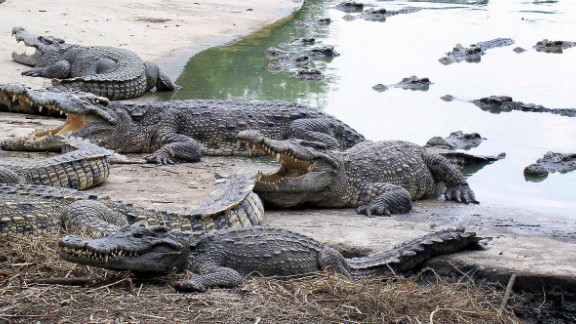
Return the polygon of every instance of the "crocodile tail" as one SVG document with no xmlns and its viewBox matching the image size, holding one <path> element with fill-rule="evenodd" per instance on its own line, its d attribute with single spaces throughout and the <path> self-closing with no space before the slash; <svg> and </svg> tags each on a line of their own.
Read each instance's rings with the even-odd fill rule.
<svg viewBox="0 0 576 324">
<path fill-rule="evenodd" d="M 145 74 L 143 73 L 132 78 L 123 80 L 113 79 L 109 79 L 104 75 L 99 75 L 71 78 L 59 80 L 60 79 L 53 79 L 52 81 L 53 87 L 49 90 L 58 91 L 66 91 L 89 92 L 113 100 L 117 100 L 134 98 L 143 94 L 147 88 L 147 82 Z"/>
<path fill-rule="evenodd" d="M 359 275 L 373 277 L 392 273 L 403 273 L 421 266 L 424 262 L 432 258 L 440 255 L 447 254 L 469 249 L 480 249 L 483 247 L 478 243 L 481 239 L 473 232 L 465 232 L 464 229 L 450 229 L 431 234 L 409 241 L 403 243 L 389 251 L 373 253 L 365 257 L 347 259 L 354 274 Z"/>
<path fill-rule="evenodd" d="M 156 64 L 152 62 L 148 61 L 144 62 L 145 72 L 147 80 L 147 89 L 150 90 L 155 87 L 157 91 L 172 91 L 180 89 L 181 87 L 173 83 L 167 75 L 163 73 L 160 69 Z"/>
</svg>

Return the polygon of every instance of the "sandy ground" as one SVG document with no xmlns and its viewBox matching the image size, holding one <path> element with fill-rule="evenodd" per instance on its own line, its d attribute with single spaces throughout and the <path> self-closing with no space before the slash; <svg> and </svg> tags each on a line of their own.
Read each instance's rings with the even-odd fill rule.
<svg viewBox="0 0 576 324">
<path fill-rule="evenodd" d="M 138 54 L 145 60 L 156 62 L 171 78 L 176 78 L 190 56 L 208 47 L 223 44 L 260 28 L 288 15 L 302 4 L 300 0 L 237 0 L 233 1 L 215 0 L 182 1 L 164 0 L 145 0 L 133 1 L 111 0 L 98 1 L 80 0 L 76 1 L 54 0 L 45 1 L 39 0 L 22 1 L 8 0 L 0 8 L 0 83 L 21 81 L 30 86 L 48 85 L 49 81 L 45 79 L 19 76 L 27 67 L 12 61 L 10 54 L 14 51 L 20 52 L 24 50 L 24 45 L 17 46 L 11 34 L 12 27 L 19 25 L 35 35 L 50 35 L 64 39 L 70 44 L 113 46 L 128 49 Z"/>
<path fill-rule="evenodd" d="M 434 199 L 415 203 L 414 211 L 406 215 L 371 218 L 356 215 L 352 209 L 324 210 L 271 211 L 266 214 L 267 224 L 287 227 L 301 231 L 329 244 L 348 254 L 363 254 L 371 250 L 386 249 L 400 242 L 446 226 L 464 225 L 469 229 L 491 238 L 485 251 L 469 252 L 436 259 L 432 264 L 441 272 L 462 272 L 472 269 L 480 275 L 506 282 L 513 272 L 519 276 L 518 287 L 540 290 L 543 285 L 550 289 L 559 283 L 566 291 L 576 288 L 576 248 L 576 225 L 573 220 L 561 219 L 510 208 L 486 205 L 466 206 Z M 118 0 L 97 2 L 83 0 L 72 3 L 61 1 L 29 1 L 25 3 L 8 0 L 0 6 L 0 54 L 0 82 L 24 82 L 29 85 L 44 86 L 48 84 L 46 80 L 19 76 L 26 67 L 12 62 L 9 53 L 18 47 L 10 34 L 12 26 L 21 25 L 33 33 L 54 35 L 65 39 L 70 43 L 118 46 L 135 51 L 145 59 L 154 61 L 161 66 L 182 66 L 189 55 L 206 47 L 222 43 L 276 20 L 300 4 L 292 1 L 232 1 L 211 0 L 198 3 L 148 0 L 131 3 Z M 107 182 L 91 191 L 146 205 L 171 208 L 198 204 L 211 190 L 214 184 L 215 174 L 228 174 L 231 169 L 265 167 L 250 159 L 207 157 L 201 163 L 170 166 L 138 165 L 115 165 Z M 57 126 L 62 121 L 44 117 L 0 113 L 0 140 L 5 137 L 25 134 L 35 127 Z M 46 157 L 45 153 L 0 152 L 0 159 L 9 160 Z M 179 71 L 175 70 L 167 72 L 174 78 Z"/>
</svg>

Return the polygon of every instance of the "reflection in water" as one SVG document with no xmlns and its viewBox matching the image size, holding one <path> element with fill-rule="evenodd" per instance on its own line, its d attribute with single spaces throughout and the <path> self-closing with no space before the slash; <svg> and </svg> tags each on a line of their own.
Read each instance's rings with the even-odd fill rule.
<svg viewBox="0 0 576 324">
<path fill-rule="evenodd" d="M 273 47 L 279 47 L 286 51 L 293 51 L 309 49 L 311 45 L 302 45 L 292 41 L 303 37 L 312 38 L 323 37 L 328 31 L 328 26 L 322 23 L 317 24 L 312 21 L 313 17 L 321 16 L 322 11 L 317 10 L 313 11 L 305 9 L 322 1 L 307 1 L 304 10 L 297 11 L 294 16 L 281 21 L 229 46 L 212 48 L 198 54 L 188 62 L 182 75 L 177 79 L 176 83 L 184 86 L 173 99 L 201 98 L 206 99 L 282 100 L 303 103 L 318 107 L 326 106 L 325 96 L 328 90 L 331 75 L 326 79 L 314 81 L 304 81 L 294 78 L 295 70 L 269 72 L 266 67 L 273 59 L 266 56 L 266 49 Z M 313 60 L 310 65 L 324 71 L 331 59 L 327 58 L 323 60 Z"/>
<path fill-rule="evenodd" d="M 396 11 L 416 5 L 422 9 L 414 13 L 391 16 L 384 22 L 358 19 L 360 12 L 344 12 L 333 8 L 341 1 L 335 0 L 326 1 L 312 0 L 293 16 L 229 46 L 209 49 L 192 58 L 177 83 L 185 88 L 177 92 L 174 99 L 209 98 L 259 100 L 280 99 L 313 105 L 334 115 L 373 140 L 401 139 L 423 144 L 433 136 L 444 136 L 459 130 L 468 133 L 476 132 L 488 139 L 478 147 L 470 150 L 470 154 L 491 155 L 507 152 L 507 158 L 467 173 L 469 182 L 480 202 L 537 210 L 574 217 L 576 210 L 574 195 L 576 172 L 553 174 L 541 182 L 526 181 L 522 170 L 548 151 L 568 153 L 576 151 L 576 119 L 557 115 L 514 111 L 504 114 L 487 114 L 470 102 L 475 99 L 493 96 L 509 96 L 523 102 L 534 102 L 549 107 L 574 107 L 576 100 L 571 76 L 576 75 L 576 48 L 557 55 L 547 55 L 532 49 L 535 43 L 543 39 L 575 41 L 573 31 L 576 27 L 576 2 L 511 0 L 507 1 L 361 1 L 369 8 Z M 285 51 L 307 50 L 312 45 L 286 44 L 303 37 L 314 38 L 317 45 L 333 45 L 341 55 L 330 61 L 312 60 L 311 66 L 321 70 L 328 77 L 320 81 L 303 81 L 293 78 L 294 70 L 271 72 L 265 68 L 273 59 L 266 56 L 266 50 L 273 46 Z M 511 38 L 516 42 L 513 46 L 494 48 L 486 52 L 480 63 L 443 65 L 438 60 L 458 44 L 468 45 L 495 38 Z M 434 82 L 428 91 L 374 91 L 372 87 L 378 84 L 391 85 L 411 75 L 428 78 Z M 328 26 L 309 23 L 315 18 L 331 18 Z M 462 100 L 448 102 L 439 99 L 448 93 Z M 528 49 L 520 55 L 513 51 L 514 45 Z"/>
</svg>

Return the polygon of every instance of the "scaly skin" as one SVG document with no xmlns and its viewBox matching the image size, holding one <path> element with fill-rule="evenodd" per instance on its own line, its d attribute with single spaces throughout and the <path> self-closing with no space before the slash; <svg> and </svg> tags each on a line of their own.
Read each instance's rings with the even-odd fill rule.
<svg viewBox="0 0 576 324">
<path fill-rule="evenodd" d="M 144 62 L 133 52 L 123 49 L 101 46 L 86 46 L 70 44 L 66 44 L 64 40 L 50 36 L 38 36 L 28 33 L 23 27 L 13 27 L 12 32 L 18 42 L 23 41 L 26 45 L 36 49 L 34 54 L 30 55 L 13 53 L 11 58 L 15 61 L 35 68 L 22 72 L 22 75 L 49 78 L 53 78 L 54 89 L 60 90 L 89 92 L 112 99 L 127 99 L 137 97 L 154 88 L 160 91 L 170 91 L 180 89 L 169 78 L 160 71 L 157 65 L 151 62 Z"/>
<path fill-rule="evenodd" d="M 230 176 L 225 182 L 216 186 L 214 192 L 196 208 L 183 210 L 159 210 L 146 208 L 104 197 L 100 197 L 72 189 L 35 185 L 0 184 L 0 240 L 9 240 L 12 236 L 39 235 L 46 233 L 60 233 L 63 229 L 92 237 L 106 236 L 116 232 L 122 227 L 135 222 L 144 220 L 151 224 L 163 224 L 175 229 L 186 230 L 200 230 L 209 231 L 222 228 L 257 225 L 262 222 L 264 210 L 257 195 L 252 192 L 255 174 L 239 173 Z"/>
<path fill-rule="evenodd" d="M 412 143 L 401 141 L 363 142 L 343 152 L 328 150 L 320 143 L 292 139 L 280 141 L 267 138 L 256 131 L 245 131 L 238 135 L 239 140 L 273 155 L 282 160 L 282 164 L 278 171 L 272 174 L 261 174 L 254 188 L 265 203 L 275 207 L 288 208 L 296 206 L 339 207 L 356 207 L 358 212 L 369 215 L 386 215 L 410 212 L 413 200 L 425 198 L 434 193 L 435 181 L 443 181 L 447 188 L 445 195 L 446 199 L 466 203 L 477 203 L 473 193 L 463 176 L 447 159 Z"/>
<path fill-rule="evenodd" d="M 138 275 L 163 275 L 175 268 L 181 271 L 186 270 L 199 274 L 196 278 L 175 282 L 175 289 L 182 291 L 203 291 L 212 287 L 238 287 L 244 277 L 255 271 L 265 276 L 282 275 L 294 275 L 320 271 L 329 268 L 336 272 L 349 277 L 358 276 L 378 276 L 392 272 L 403 272 L 412 270 L 434 256 L 478 247 L 479 238 L 473 233 L 460 230 L 448 230 L 432 234 L 405 243 L 390 251 L 374 253 L 365 257 L 346 259 L 337 251 L 307 236 L 281 228 L 257 226 L 249 228 L 227 229 L 210 233 L 181 232 L 171 231 L 164 227 L 136 223 L 108 237 L 99 239 L 82 239 L 76 236 L 68 236 L 59 240 L 60 254 L 67 261 L 115 270 L 129 270 Z"/>
<path fill-rule="evenodd" d="M 33 184 L 72 188 L 79 190 L 84 190 L 102 183 L 109 177 L 109 157 L 113 152 L 98 146 L 80 140 L 76 138 L 66 138 L 63 148 L 64 154 L 38 161 L 24 162 L 0 161 L 0 183 L 10 183 Z"/>
<path fill-rule="evenodd" d="M 94 143 L 121 153 L 140 152 L 152 153 L 144 159 L 153 163 L 195 162 L 199 160 L 203 153 L 207 155 L 248 155 L 252 150 L 244 146 L 238 147 L 236 136 L 240 131 L 251 129 L 257 130 L 268 137 L 275 139 L 298 138 L 322 142 L 331 148 L 348 148 L 364 140 L 364 137 L 342 122 L 331 116 L 311 107 L 281 101 L 259 102 L 243 102 L 212 100 L 197 100 L 175 101 L 163 103 L 129 102 L 109 102 L 90 94 L 82 93 L 78 94 L 31 90 L 22 85 L 14 84 L 0 85 L 0 98 L 4 98 L 4 104 L 9 110 L 18 102 L 26 102 L 45 106 L 45 108 L 61 111 L 67 115 L 66 124 L 54 130 L 39 132 L 24 140 L 12 139 L 1 144 L 2 148 L 8 150 L 55 150 L 53 136 L 71 133 L 75 136 L 88 139 Z"/>
</svg>

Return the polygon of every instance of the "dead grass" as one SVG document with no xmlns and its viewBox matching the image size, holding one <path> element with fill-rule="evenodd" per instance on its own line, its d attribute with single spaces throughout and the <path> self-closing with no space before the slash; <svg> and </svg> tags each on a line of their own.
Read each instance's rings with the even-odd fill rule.
<svg viewBox="0 0 576 324">
<path fill-rule="evenodd" d="M 188 274 L 173 274 L 165 277 L 147 280 L 135 280 L 128 274 L 81 266 L 61 261 L 57 254 L 56 238 L 35 238 L 29 237 L 2 244 L 0 251 L 0 323 L 243 323 L 427 323 L 432 324 L 451 323 L 521 323 L 507 308 L 499 314 L 503 292 L 491 289 L 477 287 L 465 276 L 457 280 L 437 280 L 428 284 L 420 283 L 417 278 L 392 277 L 375 280 L 353 280 L 326 273 L 289 277 L 250 277 L 241 288 L 232 290 L 215 289 L 203 294 L 179 294 L 170 286 L 170 282 L 184 278 Z"/>
</svg>

